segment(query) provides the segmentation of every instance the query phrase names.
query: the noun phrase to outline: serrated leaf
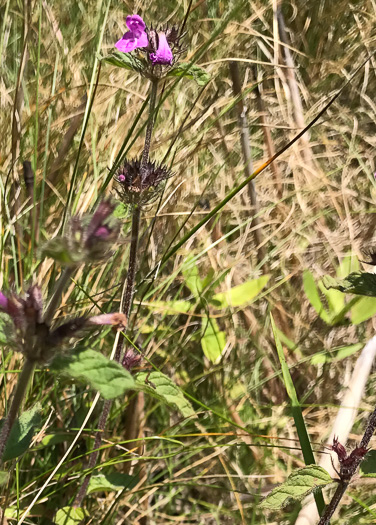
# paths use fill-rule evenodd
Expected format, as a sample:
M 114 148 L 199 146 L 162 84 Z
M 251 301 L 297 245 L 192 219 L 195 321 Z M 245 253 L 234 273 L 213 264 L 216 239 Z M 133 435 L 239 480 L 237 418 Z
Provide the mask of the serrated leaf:
M 262 290 L 270 279 L 270 275 L 265 275 L 234 287 L 223 293 L 218 293 L 213 296 L 213 299 L 219 303 L 219 308 L 234 307 L 240 307 L 252 301 Z
M 128 390 L 134 388 L 134 381 L 130 373 L 119 364 L 107 358 L 100 353 L 93 350 L 85 350 L 75 354 L 57 356 L 51 365 L 51 370 L 63 374 L 90 386 L 98 391 L 104 399 L 112 399 L 122 395 Z
M 326 351 L 325 353 L 321 352 L 311 357 L 311 364 L 314 365 L 325 363 L 334 362 L 342 360 L 352 355 L 360 350 L 364 345 L 361 343 L 351 345 L 342 347 L 338 349 L 334 350 L 329 354 Z
M 226 336 L 224 332 L 220 330 L 218 324 L 215 319 L 208 318 L 207 322 L 203 322 L 202 327 L 202 332 L 201 345 L 205 356 L 213 363 L 217 362 L 217 361 L 221 356 L 224 349 L 226 345 Z
M 9 478 L 9 472 L 4 471 L 0 471 L 0 486 L 1 486 L 7 483 Z
M 108 63 L 117 67 L 132 70 L 134 69 L 134 58 L 128 53 L 124 53 L 117 51 L 113 51 L 112 53 L 104 57 L 100 57 L 101 61 Z
M 328 313 L 325 309 L 321 301 L 315 281 L 312 273 L 307 270 L 303 272 L 303 285 L 304 291 L 311 304 L 315 310 L 322 320 L 328 324 L 330 324 L 330 317 Z
M 138 481 L 138 477 L 127 474 L 117 473 L 119 472 L 115 472 L 108 474 L 102 474 L 91 477 L 88 485 L 87 494 L 95 492 L 110 491 L 116 491 L 126 489 L 132 489 L 137 485 Z
M 40 419 L 41 405 L 38 403 L 29 410 L 22 413 L 20 417 L 16 419 L 11 431 L 4 451 L 3 460 L 6 461 L 16 458 L 25 452 L 29 447 L 33 437 L 35 427 L 40 426 Z M 0 421 L 0 430 L 1 430 L 4 420 Z
M 376 297 L 376 274 L 365 272 L 353 272 L 344 279 L 336 279 L 329 276 L 325 276 L 323 282 L 325 287 L 329 289 L 333 288 L 342 292 L 372 297 Z
M 146 392 L 162 401 L 168 405 L 179 410 L 184 417 L 189 417 L 194 415 L 194 411 L 189 401 L 184 396 L 181 390 L 169 377 L 158 371 L 152 371 L 151 373 L 143 372 L 138 373 L 135 377 L 135 389 L 136 389 Z
M 189 65 L 189 63 L 180 63 L 178 66 L 170 71 L 167 76 L 181 77 L 185 77 L 189 78 L 194 79 L 199 86 L 205 86 L 209 82 L 211 78 L 210 74 L 200 67 L 196 65 Z
M 79 525 L 85 518 L 88 514 L 81 508 L 70 507 L 68 506 L 58 510 L 54 522 L 58 525 Z
M 285 506 L 292 500 L 297 500 L 299 501 L 312 492 L 317 488 L 322 487 L 334 482 L 326 470 L 319 466 L 314 465 L 310 465 L 292 473 L 287 479 L 286 481 L 271 491 L 271 493 L 261 502 L 260 507 L 275 510 Z
M 350 309 L 351 315 L 351 320 L 352 324 L 356 325 L 361 323 L 373 317 L 376 313 L 376 298 L 372 297 L 361 297 L 357 303 Z

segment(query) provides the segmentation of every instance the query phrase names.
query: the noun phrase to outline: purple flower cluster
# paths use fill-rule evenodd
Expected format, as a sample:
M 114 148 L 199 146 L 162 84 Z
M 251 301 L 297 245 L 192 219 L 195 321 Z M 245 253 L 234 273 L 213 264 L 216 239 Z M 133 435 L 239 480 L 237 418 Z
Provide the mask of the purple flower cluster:
M 33 285 L 28 288 L 23 296 L 13 293 L 6 296 L 0 290 L 0 312 L 7 314 L 13 322 L 14 329 L 8 328 L 9 335 L 8 340 L 9 344 L 13 345 L 26 356 L 29 361 L 43 363 L 49 362 L 53 356 L 55 348 L 60 348 L 65 338 L 77 337 L 80 330 L 86 327 L 96 325 L 111 325 L 120 330 L 124 329 L 128 323 L 125 315 L 121 313 L 102 314 L 91 317 L 77 317 L 58 326 L 50 328 L 49 323 L 44 322 L 42 293 L 39 286 Z
M 170 31 L 162 31 L 148 30 L 144 21 L 139 15 L 129 15 L 126 19 L 126 24 L 129 30 L 124 35 L 114 46 L 121 52 L 127 53 L 139 48 L 145 48 L 149 53 L 149 58 L 152 64 L 169 65 L 173 63 L 174 57 L 170 45 L 175 43 L 176 38 L 171 38 L 174 32 Z

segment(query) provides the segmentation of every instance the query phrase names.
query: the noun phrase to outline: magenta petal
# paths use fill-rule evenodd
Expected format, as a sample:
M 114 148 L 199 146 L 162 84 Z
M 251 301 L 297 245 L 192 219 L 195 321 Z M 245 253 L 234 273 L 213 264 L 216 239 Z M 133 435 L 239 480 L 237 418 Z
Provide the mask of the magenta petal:
M 120 51 L 125 53 L 130 52 L 137 48 L 137 40 L 131 32 L 127 32 L 123 37 L 123 38 L 116 42 L 115 47 Z
M 128 15 L 126 19 L 126 24 L 129 29 L 134 32 L 143 32 L 146 26 L 142 18 L 138 15 Z
M 87 324 L 100 325 L 111 325 L 115 326 L 121 330 L 126 327 L 127 323 L 127 319 L 125 315 L 121 313 L 111 313 L 109 314 L 101 314 L 87 319 Z
M 6 296 L 1 292 L 0 293 L 0 309 L 6 311 L 8 306 L 8 300 Z
M 158 36 L 158 48 L 156 53 L 151 53 L 150 56 L 151 61 L 156 64 L 171 64 L 173 60 L 173 55 L 168 43 L 165 33 L 159 31 Z
M 148 39 L 147 35 L 145 31 L 142 31 L 137 40 L 137 47 L 141 48 L 149 46 L 148 45 Z

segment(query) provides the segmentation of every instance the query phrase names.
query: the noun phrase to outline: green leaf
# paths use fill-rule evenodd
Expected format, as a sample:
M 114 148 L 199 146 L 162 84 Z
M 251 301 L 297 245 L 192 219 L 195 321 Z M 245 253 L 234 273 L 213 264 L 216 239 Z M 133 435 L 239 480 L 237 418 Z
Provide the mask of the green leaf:
M 203 289 L 202 281 L 200 279 L 197 266 L 195 266 L 188 268 L 183 268 L 182 272 L 185 279 L 185 284 L 190 290 L 195 297 L 199 297 Z
M 81 508 L 77 508 L 68 506 L 58 510 L 54 522 L 58 525 L 79 525 L 84 518 L 89 515 Z
M 287 479 L 286 481 L 277 487 L 261 502 L 260 507 L 275 510 L 285 506 L 292 500 L 297 500 L 299 501 L 319 487 L 323 487 L 333 482 L 332 479 L 326 470 L 319 466 L 314 465 L 310 465 L 292 473 Z
M 91 477 L 88 485 L 87 494 L 95 492 L 110 491 L 116 491 L 126 489 L 132 489 L 137 485 L 138 481 L 138 477 L 127 474 L 117 473 L 119 472 L 115 472 L 108 474 L 102 474 Z
M 5 312 L 0 312 L 0 344 L 7 344 L 12 337 L 14 333 L 14 326 L 8 314 L 3 313 Z
M 134 388 L 134 381 L 130 373 L 119 364 L 107 358 L 100 353 L 93 350 L 86 350 L 73 354 L 59 356 L 55 358 L 50 368 L 54 371 L 61 373 L 83 383 L 88 384 L 93 388 L 99 391 L 101 395 L 104 399 L 112 399 L 122 395 L 128 390 Z
M 335 279 L 329 276 L 325 276 L 323 282 L 326 288 L 330 289 L 333 288 L 342 292 L 373 297 L 376 297 L 376 274 L 365 272 L 353 272 L 344 279 Z
M 342 360 L 352 355 L 360 350 L 364 345 L 361 343 L 351 345 L 342 347 L 338 349 L 335 349 L 329 353 L 327 352 L 320 352 L 311 357 L 311 361 L 310 361 L 312 365 L 318 365 L 316 364 L 335 362 Z
M 195 413 L 189 401 L 184 396 L 181 390 L 169 377 L 158 371 L 152 371 L 151 373 L 143 372 L 138 373 L 135 378 L 135 389 L 143 391 L 162 401 L 173 408 L 177 408 L 184 417 L 190 417 Z
M 209 318 L 205 324 L 203 321 L 202 328 L 202 332 L 201 345 L 205 356 L 214 364 L 221 356 L 224 349 L 226 345 L 226 336 L 224 332 L 220 330 L 218 325 L 215 319 Z
M 313 453 L 309 436 L 304 420 L 300 404 L 290 372 L 289 368 L 287 364 L 281 342 L 280 342 L 274 320 L 272 315 L 270 315 L 273 333 L 281 366 L 282 375 L 286 390 L 291 402 L 291 408 L 303 455 L 306 465 L 315 464 L 315 459 Z M 325 506 L 322 494 L 321 492 L 314 495 L 319 515 L 322 512 Z
M 365 457 L 361 464 L 360 469 L 362 475 L 366 475 L 376 477 L 376 450 L 370 450 Z
M 315 310 L 322 320 L 328 324 L 330 324 L 330 317 L 328 313 L 325 309 L 321 301 L 315 281 L 312 273 L 307 270 L 303 272 L 303 285 L 304 291 L 311 304 Z
M 61 264 L 72 264 L 78 261 L 71 252 L 67 239 L 63 237 L 57 237 L 50 240 L 43 245 L 41 251 L 41 257 L 49 257 Z
M 325 295 L 329 308 L 330 313 L 330 317 L 332 318 L 339 314 L 343 309 L 345 305 L 345 298 L 343 294 L 337 290 L 331 289 L 326 289 L 321 280 L 318 283 L 321 292 Z
M 350 309 L 351 315 L 351 320 L 352 324 L 356 325 L 361 323 L 373 317 L 376 313 L 376 299 L 373 297 L 361 297 L 357 303 Z
M 243 306 L 253 300 L 262 290 L 270 279 L 270 275 L 265 275 L 258 278 L 234 287 L 223 293 L 218 293 L 213 296 L 213 300 L 218 301 L 220 308 Z
M 150 308 L 160 310 L 162 314 L 169 315 L 177 315 L 183 313 L 187 313 L 191 310 L 193 305 L 189 301 L 177 300 L 171 301 L 153 301 L 152 303 L 144 305 Z
M 104 57 L 100 57 L 101 61 L 108 63 L 117 67 L 126 69 L 130 70 L 134 70 L 135 66 L 135 60 L 133 56 L 128 53 L 123 53 L 119 51 L 113 51 L 112 53 Z
M 191 65 L 188 63 L 180 63 L 180 65 L 170 71 L 167 76 L 184 77 L 194 79 L 199 86 L 205 86 L 210 80 L 210 74 L 200 67 L 196 65 Z
M 40 425 L 40 419 L 41 405 L 37 402 L 30 410 L 23 412 L 21 416 L 17 418 L 10 433 L 4 453 L 3 460 L 6 461 L 16 458 L 25 452 L 29 447 L 34 434 L 34 428 Z M 4 419 L 0 423 L 0 430 L 4 422 Z
M 0 486 L 1 486 L 7 483 L 9 478 L 9 472 L 4 471 L 0 471 Z

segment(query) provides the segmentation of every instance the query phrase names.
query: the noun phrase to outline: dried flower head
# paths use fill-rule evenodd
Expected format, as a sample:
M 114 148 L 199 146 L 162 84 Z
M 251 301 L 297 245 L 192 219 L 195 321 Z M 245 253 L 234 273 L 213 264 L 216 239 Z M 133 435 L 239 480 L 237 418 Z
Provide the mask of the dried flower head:
M 148 161 L 141 171 L 141 160 L 136 160 L 128 161 L 126 160 L 123 165 L 116 173 L 115 179 L 118 184 L 116 189 L 120 197 L 125 203 L 135 205 L 143 205 L 152 203 L 158 195 L 160 191 L 163 187 L 162 183 L 170 177 L 171 173 L 166 166 L 158 165 L 154 162 Z
M 72 218 L 69 223 L 66 234 L 62 237 L 58 237 L 46 243 L 42 250 L 43 254 L 53 258 L 61 263 L 69 265 L 76 265 L 85 262 L 99 262 L 109 256 L 112 246 L 117 239 L 120 231 L 120 222 L 112 215 L 116 205 L 111 199 L 105 199 L 99 205 L 96 211 L 91 215 L 77 216 Z
M 133 68 L 148 78 L 153 79 L 163 78 L 176 63 L 185 49 L 181 44 L 181 40 L 183 36 L 180 32 L 178 26 L 153 28 L 148 28 L 142 18 L 138 15 L 131 15 L 126 17 L 126 24 L 129 30 L 125 33 L 121 39 L 116 42 L 115 47 L 120 51 L 124 53 L 137 52 L 133 57 Z
M 360 262 L 371 265 L 376 266 L 376 244 L 372 243 L 369 246 L 361 248 L 361 251 L 366 260 Z
M 6 296 L 0 291 L 0 312 L 7 314 L 13 323 L 13 327 L 9 327 L 9 342 L 18 351 L 22 352 L 30 361 L 43 364 L 49 362 L 54 355 L 56 349 L 60 348 L 65 339 L 78 336 L 79 331 L 87 327 L 95 325 L 111 325 L 121 330 L 126 326 L 126 318 L 124 314 L 118 313 L 103 314 L 91 317 L 79 317 L 52 328 L 43 320 L 43 302 L 41 290 L 37 285 L 31 285 L 23 296 L 13 293 Z
M 355 447 L 349 455 L 345 448 L 338 440 L 338 438 L 334 437 L 333 440 L 332 450 L 337 454 L 340 466 L 340 470 L 339 474 L 341 479 L 345 481 L 350 479 L 355 473 L 361 462 L 364 458 L 368 451 L 367 447 L 360 446 Z
M 142 357 L 140 353 L 136 352 L 133 348 L 128 348 L 125 352 L 122 362 L 123 367 L 127 370 L 130 371 L 134 368 L 140 365 L 142 361 Z

